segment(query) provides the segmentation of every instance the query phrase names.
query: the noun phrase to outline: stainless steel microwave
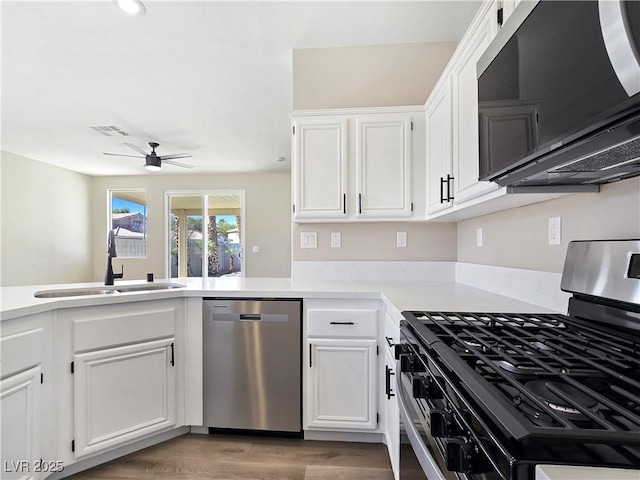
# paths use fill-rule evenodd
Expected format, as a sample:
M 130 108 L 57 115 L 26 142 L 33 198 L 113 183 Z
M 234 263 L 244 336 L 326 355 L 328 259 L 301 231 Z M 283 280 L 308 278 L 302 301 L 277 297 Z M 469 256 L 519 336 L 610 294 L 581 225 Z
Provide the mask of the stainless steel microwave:
M 521 1 L 478 64 L 479 162 L 480 179 L 494 181 L 503 186 L 596 185 L 640 175 L 640 2 L 611 0 L 591 1 L 542 1 Z

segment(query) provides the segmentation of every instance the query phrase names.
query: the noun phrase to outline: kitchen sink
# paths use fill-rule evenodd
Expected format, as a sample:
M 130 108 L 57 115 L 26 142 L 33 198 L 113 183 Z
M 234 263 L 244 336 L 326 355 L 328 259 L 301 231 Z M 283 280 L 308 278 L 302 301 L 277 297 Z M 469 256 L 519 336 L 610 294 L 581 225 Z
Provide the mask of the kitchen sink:
M 169 290 L 171 289 L 184 288 L 185 285 L 174 283 L 165 283 L 153 284 L 144 284 L 102 287 L 92 287 L 68 289 L 45 290 L 36 292 L 34 295 L 35 298 L 53 298 L 78 296 L 114 294 L 122 293 L 148 291 Z
M 119 292 L 126 292 L 147 291 L 164 290 L 180 288 L 184 288 L 185 285 L 174 283 L 154 284 L 151 283 L 147 284 L 131 285 L 123 286 L 119 286 L 114 288 Z

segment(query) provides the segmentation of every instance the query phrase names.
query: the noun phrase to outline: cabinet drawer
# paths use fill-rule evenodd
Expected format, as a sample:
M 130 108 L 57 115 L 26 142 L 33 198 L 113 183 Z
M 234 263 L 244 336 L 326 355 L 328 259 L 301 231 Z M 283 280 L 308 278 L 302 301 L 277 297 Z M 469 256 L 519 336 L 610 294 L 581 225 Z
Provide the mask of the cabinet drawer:
M 337 337 L 377 337 L 377 315 L 378 311 L 374 309 L 309 309 L 307 312 L 307 322 L 308 320 L 307 332 L 307 336 Z

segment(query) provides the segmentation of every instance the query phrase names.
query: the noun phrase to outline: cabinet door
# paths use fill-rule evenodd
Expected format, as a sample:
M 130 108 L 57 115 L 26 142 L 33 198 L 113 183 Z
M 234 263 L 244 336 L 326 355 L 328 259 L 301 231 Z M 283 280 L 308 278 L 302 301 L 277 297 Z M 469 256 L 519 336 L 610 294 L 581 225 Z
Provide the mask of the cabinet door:
M 294 124 L 293 194 L 294 198 L 293 219 L 334 218 L 342 218 L 347 216 L 346 204 L 347 184 L 347 119 L 325 118 L 320 117 L 308 120 L 299 119 Z
M 455 203 L 459 204 L 500 187 L 495 182 L 478 181 L 479 175 L 478 102 L 476 65 L 478 60 L 485 51 L 491 40 L 491 27 L 495 23 L 494 12 L 491 8 L 478 23 L 474 23 L 474 29 L 471 35 L 467 37 L 461 53 L 451 72 L 453 137 L 453 179 Z
M 390 348 L 385 348 L 385 397 L 386 401 L 385 422 L 385 435 L 392 468 L 395 478 L 399 478 L 399 466 L 400 456 L 399 452 L 400 444 L 399 409 L 396 394 L 396 363 Z
M 41 412 L 42 408 L 41 397 L 41 367 L 37 366 L 8 377 L 0 382 L 0 395 L 1 429 L 3 479 L 34 479 L 41 478 L 41 474 L 36 471 L 41 458 L 40 437 Z
M 426 130 L 427 172 L 427 213 L 434 213 L 452 207 L 451 196 L 451 176 L 452 171 L 451 158 L 451 120 L 450 85 L 448 77 L 432 94 L 426 106 Z
M 75 456 L 80 457 L 174 426 L 176 422 L 176 399 L 173 337 L 159 340 L 88 352 L 74 355 L 74 386 Z
M 311 427 L 352 429 L 375 429 L 377 425 L 376 390 L 376 340 L 309 339 L 309 366 L 307 390 L 306 428 Z
M 376 217 L 380 218 L 399 217 L 408 217 L 412 215 L 411 191 L 411 118 L 405 115 L 386 115 L 373 117 L 362 116 L 357 119 L 356 177 L 357 181 L 357 217 Z

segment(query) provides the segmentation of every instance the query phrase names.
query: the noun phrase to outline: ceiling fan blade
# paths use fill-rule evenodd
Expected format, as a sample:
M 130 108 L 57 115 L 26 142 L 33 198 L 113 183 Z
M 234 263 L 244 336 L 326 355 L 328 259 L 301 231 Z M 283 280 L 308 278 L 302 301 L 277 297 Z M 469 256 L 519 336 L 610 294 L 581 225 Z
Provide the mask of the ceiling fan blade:
M 171 160 L 166 160 L 162 159 L 162 163 L 165 163 L 181 167 L 190 169 L 195 167 L 193 165 L 185 164 L 180 162 L 176 162 Z
M 144 158 L 146 157 L 138 156 L 128 155 L 124 154 L 112 153 L 103 152 L 103 155 L 116 156 L 128 157 L 137 158 Z
M 149 154 L 146 151 L 134 144 L 125 142 L 124 144 L 135 150 L 145 156 Z
M 182 158 L 187 158 L 192 157 L 192 155 L 187 153 L 180 153 L 178 154 L 173 154 L 160 156 L 160 157 L 162 161 L 167 160 Z

